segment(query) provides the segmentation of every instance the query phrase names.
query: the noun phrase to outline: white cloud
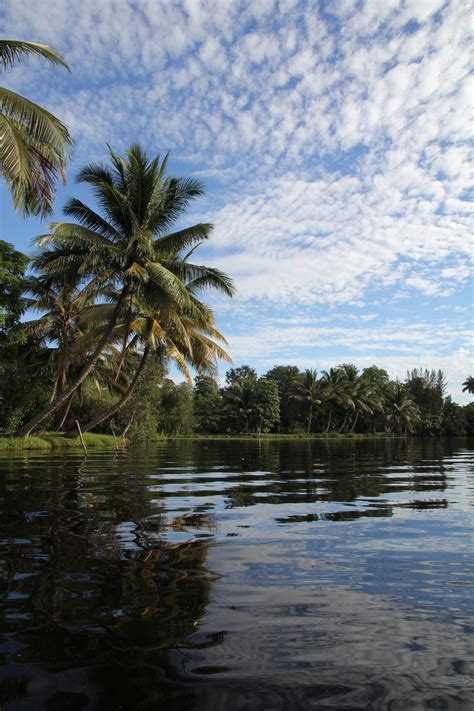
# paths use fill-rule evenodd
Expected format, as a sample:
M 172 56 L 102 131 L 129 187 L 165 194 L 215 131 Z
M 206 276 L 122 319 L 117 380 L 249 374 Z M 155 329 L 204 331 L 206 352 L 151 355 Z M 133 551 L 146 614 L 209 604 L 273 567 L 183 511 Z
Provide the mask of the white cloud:
M 64 53 L 71 65 L 72 75 L 33 61 L 8 74 L 8 82 L 63 117 L 77 139 L 77 162 L 103 157 L 106 141 L 121 149 L 138 139 L 152 151 L 173 149 L 173 158 L 218 185 L 196 217 L 216 222 L 216 231 L 207 259 L 235 276 L 243 312 L 257 299 L 278 310 L 316 305 L 361 304 L 378 289 L 379 306 L 403 309 L 406 302 L 422 299 L 454 298 L 470 276 L 472 205 L 466 198 L 472 165 L 470 0 L 341 0 L 322 11 L 314 3 L 289 0 L 177 0 L 120 0 L 85 0 L 75 7 L 63 0 L 4 0 L 5 23 L 11 35 L 49 43 Z M 359 353 L 375 341 L 349 328 Z M 418 353 L 427 355 L 439 343 L 414 340 Z M 382 342 L 395 353 L 401 341 L 379 333 Z M 463 362 L 451 333 L 452 362 Z M 247 346 L 253 353 L 251 342 L 240 341 L 240 352 Z M 309 339 L 307 331 L 291 337 Z M 330 338 L 319 330 L 317 338 Z

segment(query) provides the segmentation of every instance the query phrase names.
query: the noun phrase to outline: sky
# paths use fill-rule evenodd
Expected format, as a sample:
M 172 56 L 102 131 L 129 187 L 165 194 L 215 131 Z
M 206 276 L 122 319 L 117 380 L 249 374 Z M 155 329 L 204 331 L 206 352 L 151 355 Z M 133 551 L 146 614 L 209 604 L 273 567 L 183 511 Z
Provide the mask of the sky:
M 30 59 L 4 77 L 4 84 L 51 110 L 67 124 L 77 144 L 65 187 L 59 190 L 53 220 L 60 220 L 65 198 L 72 195 L 93 202 L 86 188 L 74 184 L 74 175 L 85 162 L 107 160 L 107 142 L 120 152 L 138 140 L 153 155 L 171 150 L 170 172 L 197 176 L 206 184 L 206 195 L 192 205 L 185 223 L 213 222 L 214 230 L 198 261 L 226 270 L 234 278 L 238 293 L 232 301 L 209 296 L 235 365 L 252 364 L 260 374 L 277 364 L 293 364 L 320 370 L 351 361 L 361 368 L 376 364 L 403 380 L 409 367 L 442 368 L 455 401 L 469 401 L 460 384 L 473 372 L 472 187 L 470 171 L 472 145 L 471 0 L 155 0 L 34 0 L 2 0 L 4 36 L 49 44 L 65 56 L 72 73 Z M 47 231 L 47 223 L 15 216 L 3 185 L 0 191 L 3 238 L 30 253 L 32 238 Z

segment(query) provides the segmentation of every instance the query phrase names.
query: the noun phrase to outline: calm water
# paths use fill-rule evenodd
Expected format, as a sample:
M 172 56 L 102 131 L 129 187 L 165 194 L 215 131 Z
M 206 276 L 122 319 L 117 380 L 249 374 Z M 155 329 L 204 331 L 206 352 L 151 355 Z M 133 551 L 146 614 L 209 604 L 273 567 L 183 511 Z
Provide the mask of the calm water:
M 0 458 L 0 541 L 1 589 L 0 706 L 2 710 L 156 709 L 213 711 L 303 709 L 472 709 L 472 618 L 473 580 L 471 519 L 474 501 L 474 444 L 463 441 L 399 441 L 365 442 L 184 442 L 155 445 L 135 451 L 82 454 L 26 454 Z

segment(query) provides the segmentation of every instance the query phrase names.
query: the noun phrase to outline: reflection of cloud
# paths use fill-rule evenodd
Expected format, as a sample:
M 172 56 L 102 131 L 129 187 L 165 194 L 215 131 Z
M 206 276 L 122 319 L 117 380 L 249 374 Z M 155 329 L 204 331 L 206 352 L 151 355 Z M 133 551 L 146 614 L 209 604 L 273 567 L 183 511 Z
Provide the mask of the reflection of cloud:
M 368 688 L 372 695 L 369 701 L 383 708 L 395 703 L 402 708 L 424 707 L 429 701 L 449 703 L 454 692 L 467 703 L 469 693 L 469 673 L 456 673 L 452 665 L 469 657 L 469 644 L 460 625 L 451 625 L 449 615 L 440 615 L 438 608 L 420 597 L 403 604 L 415 590 L 401 571 L 406 561 L 372 557 L 368 551 L 366 560 L 351 564 L 350 553 L 337 546 L 337 538 L 318 533 L 312 554 L 298 538 L 286 545 L 232 545 L 231 549 L 214 548 L 211 557 L 213 566 L 225 573 L 215 589 L 216 602 L 199 628 L 201 635 L 225 628 L 226 635 L 221 645 L 201 652 L 198 666 L 209 668 L 226 660 L 227 669 L 215 680 L 214 692 L 231 688 L 244 680 L 247 698 L 258 698 L 269 692 L 276 703 L 292 702 L 295 708 L 304 708 L 308 698 L 319 698 L 321 708 L 336 703 L 340 706 L 362 707 L 369 703 Z M 440 592 L 438 603 L 444 608 L 445 580 L 439 580 L 436 562 L 430 568 L 428 552 L 422 577 L 428 585 L 435 580 Z M 350 586 L 335 583 L 333 577 L 341 572 L 353 577 Z M 184 664 L 188 671 L 195 662 L 195 657 L 185 653 Z M 385 578 L 385 593 L 377 594 L 377 588 Z M 400 574 L 409 587 L 401 586 Z M 330 555 L 328 545 L 334 546 Z

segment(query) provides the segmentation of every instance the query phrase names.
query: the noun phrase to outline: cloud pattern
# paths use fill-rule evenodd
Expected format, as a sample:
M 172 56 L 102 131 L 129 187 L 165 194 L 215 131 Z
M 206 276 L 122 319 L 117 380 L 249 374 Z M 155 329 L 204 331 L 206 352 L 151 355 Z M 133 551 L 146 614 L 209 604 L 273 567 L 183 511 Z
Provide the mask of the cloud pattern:
M 41 68 L 41 86 L 34 62 L 10 75 L 12 84 L 50 107 L 66 120 L 77 140 L 80 161 L 103 155 L 106 140 L 121 150 L 137 138 L 153 150 L 172 149 L 175 168 L 200 175 L 208 186 L 208 196 L 192 216 L 217 225 L 205 258 L 235 276 L 239 294 L 232 310 L 219 303 L 222 327 L 227 329 L 236 362 L 257 359 L 262 369 L 286 360 L 323 367 L 342 359 L 368 365 L 371 357 L 399 374 L 401 363 L 444 365 L 456 396 L 471 366 L 468 304 L 472 303 L 472 193 L 470 189 L 472 92 L 469 0 L 347 0 L 329 1 L 265 0 L 161 0 L 85 0 L 75 9 L 65 0 L 36 0 L 34 8 L 25 0 L 4 0 L 5 23 L 10 35 L 46 42 L 61 50 L 71 64 L 71 77 Z

